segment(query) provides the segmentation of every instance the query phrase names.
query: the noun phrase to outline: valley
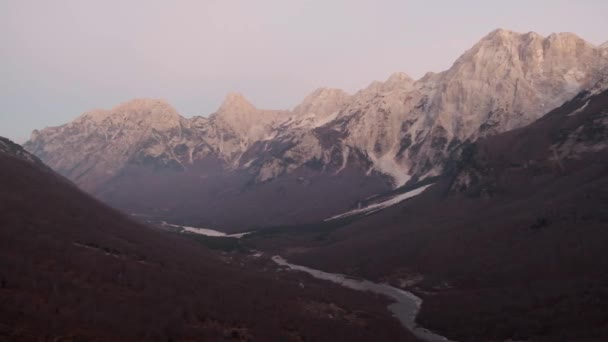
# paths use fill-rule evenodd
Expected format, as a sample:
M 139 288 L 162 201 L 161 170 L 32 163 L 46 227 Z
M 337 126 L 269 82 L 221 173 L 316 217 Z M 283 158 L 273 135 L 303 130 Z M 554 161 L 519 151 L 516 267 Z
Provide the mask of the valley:
M 230 92 L 213 114 L 184 116 L 166 100 L 145 97 L 130 99 L 110 108 L 89 110 L 61 125 L 36 129 L 22 146 L 0 136 L 0 341 L 362 341 L 605 341 L 608 334 L 608 49 L 567 32 L 544 35 L 497 29 L 483 36 L 441 72 L 429 72 L 415 80 L 401 71 L 353 92 L 325 87 L 314 90 L 291 109 L 260 109 L 238 92 Z M 158 71 L 170 75 L 176 60 Z M 249 73 L 235 70 L 246 81 Z M 252 93 L 264 91 L 264 81 Z

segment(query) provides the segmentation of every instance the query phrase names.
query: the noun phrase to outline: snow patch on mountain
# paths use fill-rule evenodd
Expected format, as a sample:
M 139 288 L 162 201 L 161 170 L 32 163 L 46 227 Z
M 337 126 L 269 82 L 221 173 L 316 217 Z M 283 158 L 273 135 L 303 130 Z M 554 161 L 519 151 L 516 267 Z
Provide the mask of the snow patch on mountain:
M 177 228 L 183 233 L 188 233 L 202 235 L 212 237 L 220 237 L 233 238 L 240 239 L 245 236 L 253 232 L 248 232 L 233 234 L 228 234 L 218 231 L 210 229 L 185 226 L 177 225 L 164 222 L 163 221 L 163 225 L 172 227 Z
M 590 102 L 591 101 L 586 101 L 586 103 L 581 107 L 573 111 L 572 113 L 566 115 L 569 116 L 574 116 L 579 113 L 580 113 L 586 109 Z
M 368 215 L 378 211 L 395 205 L 402 202 L 407 199 L 414 197 L 422 193 L 433 184 L 429 184 L 407 192 L 393 197 L 387 200 L 382 202 L 369 205 L 365 207 L 346 212 L 332 217 L 325 220 L 325 221 L 329 221 L 341 218 L 349 217 L 355 215 L 363 214 Z

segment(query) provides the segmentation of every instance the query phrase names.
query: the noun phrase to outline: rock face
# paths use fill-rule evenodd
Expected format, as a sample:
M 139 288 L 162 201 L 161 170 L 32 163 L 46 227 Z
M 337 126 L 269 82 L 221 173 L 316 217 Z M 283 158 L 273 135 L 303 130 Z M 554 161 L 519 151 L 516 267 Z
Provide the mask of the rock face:
M 183 118 L 169 105 L 159 100 L 138 99 L 120 105 L 110 110 L 96 110 L 85 113 L 72 122 L 63 126 L 47 128 L 41 131 L 34 131 L 30 140 L 24 146 L 30 151 L 40 157 L 43 161 L 87 190 L 93 191 L 116 175 L 127 162 L 152 164 L 159 166 L 175 168 L 180 166 L 180 161 L 176 153 L 176 147 L 188 143 L 193 144 L 190 138 L 189 121 Z
M 219 156 L 226 161 L 233 161 L 238 160 L 242 153 L 248 149 L 253 143 L 270 139 L 269 134 L 272 128 L 287 117 L 288 111 L 264 110 L 258 110 L 240 94 L 236 94 L 232 93 L 227 95 L 226 99 L 217 112 L 211 115 L 208 124 L 203 127 L 203 135 L 210 145 L 215 147 Z
M 411 173 L 420 175 L 437 174 L 445 152 L 449 152 L 450 148 L 464 141 L 521 127 L 530 123 L 575 95 L 582 89 L 596 82 L 596 76 L 606 65 L 606 55 L 587 42 L 570 33 L 553 34 L 546 38 L 534 33 L 520 34 L 503 30 L 495 30 L 457 60 L 449 70 L 424 83 L 426 87 L 432 88 L 431 97 L 422 126 L 427 128 L 421 132 L 410 132 L 414 137 L 415 147 L 402 156 L 412 165 Z M 416 153 L 418 145 L 421 149 Z
M 128 164 L 143 165 L 157 169 L 169 169 L 184 170 L 195 161 L 213 155 L 220 158 L 229 164 L 238 159 L 252 142 L 264 139 L 272 126 L 287 112 L 281 111 L 262 111 L 255 108 L 240 95 L 230 93 L 218 111 L 208 118 L 198 117 L 187 119 L 180 116 L 173 107 L 161 100 L 137 99 L 122 104 L 110 110 L 97 110 L 85 113 L 71 123 L 34 132 L 25 147 L 40 157 L 57 171 L 75 181 L 87 190 L 95 192 L 98 188 L 114 177 Z
M 449 70 L 438 74 L 429 74 L 416 82 L 402 73 L 393 75 L 384 83 L 376 82 L 348 99 L 335 114 L 335 118 L 304 132 L 294 133 L 293 127 L 302 127 L 299 123 L 284 123 L 282 139 L 290 141 L 295 146 L 281 153 L 274 153 L 274 158 L 265 161 L 261 169 L 265 180 L 296 168 L 311 160 L 318 160 L 324 166 L 344 166 L 356 160 L 359 165 L 366 166 L 368 175 L 375 172 L 391 177 L 395 186 L 403 185 L 413 176 L 419 178 L 440 174 L 443 161 L 452 148 L 466 141 L 524 126 L 576 95 L 580 90 L 593 84 L 600 70 L 607 65 L 608 54 L 570 33 L 553 34 L 546 38 L 534 33 L 520 34 L 504 30 L 496 30 L 484 38 L 457 60 Z
M 338 89 L 318 89 L 291 111 L 258 110 L 240 94 L 230 94 L 217 112 L 206 118 L 184 119 L 167 104 L 157 100 L 134 100 L 110 110 L 89 112 L 69 124 L 34 132 L 25 147 L 51 166 L 83 187 L 105 199 L 121 197 L 119 208 L 134 211 L 134 199 L 122 190 L 128 179 L 142 179 L 142 172 L 149 183 L 167 190 L 175 181 L 156 176 L 175 172 L 181 180 L 190 177 L 192 183 L 183 190 L 200 199 L 195 211 L 202 216 L 207 203 L 201 194 L 208 192 L 208 182 L 222 183 L 232 198 L 245 198 L 244 193 L 276 187 L 261 208 L 252 209 L 252 213 L 263 211 L 276 200 L 281 201 L 281 188 L 292 181 L 303 186 L 299 191 L 290 186 L 289 191 L 319 195 L 323 189 L 310 190 L 322 182 L 317 178 L 346 179 L 375 183 L 364 190 L 350 193 L 348 198 L 335 199 L 340 204 L 319 206 L 339 211 L 356 202 L 355 196 L 366 196 L 416 180 L 441 174 L 447 156 L 462 143 L 527 125 L 594 83 L 608 63 L 608 50 L 594 46 L 571 33 L 561 33 L 543 37 L 535 33 L 522 34 L 496 29 L 460 57 L 449 70 L 439 73 L 430 73 L 416 81 L 402 73 L 393 74 L 386 82 L 376 82 L 351 96 Z M 331 191 L 341 191 L 354 185 L 345 183 Z M 168 211 L 177 210 L 177 204 L 166 206 L 156 203 Z M 298 222 L 291 207 L 288 222 Z M 158 197 L 163 194 L 152 192 L 148 196 Z M 310 219 L 320 218 L 308 212 Z M 250 221 L 259 223 L 259 217 Z

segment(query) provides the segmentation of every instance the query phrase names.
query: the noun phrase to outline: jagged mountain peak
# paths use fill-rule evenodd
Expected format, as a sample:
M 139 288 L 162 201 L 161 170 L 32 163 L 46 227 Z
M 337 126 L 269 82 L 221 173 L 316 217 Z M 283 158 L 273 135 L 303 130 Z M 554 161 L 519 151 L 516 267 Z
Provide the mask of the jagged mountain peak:
M 546 37 L 536 32 L 532 31 L 525 33 L 523 33 L 503 28 L 499 28 L 492 31 L 485 36 L 481 41 L 496 40 L 515 40 L 525 38 L 535 38 L 553 40 L 551 41 L 560 40 L 584 40 L 574 33 L 570 32 L 555 32 Z
M 538 108 L 541 113 L 560 104 L 577 92 L 590 81 L 591 70 L 601 68 L 606 61 L 601 59 L 597 49 L 591 44 L 571 33 L 555 33 L 547 37 L 531 32 L 524 34 L 502 29 L 490 33 L 462 55 L 442 77 L 442 81 L 448 85 L 464 87 L 472 91 L 485 91 L 504 99 L 503 109 L 518 111 L 516 98 L 517 92 L 526 91 L 524 87 L 539 90 L 538 85 L 551 91 L 547 95 L 548 103 L 544 103 L 544 97 L 537 99 L 542 108 Z M 488 85 L 495 85 L 497 89 L 488 90 Z M 458 103 L 464 99 L 456 99 Z M 461 86 L 454 83 L 462 82 Z M 509 95 L 512 100 L 508 103 Z
M 348 93 L 341 89 L 337 88 L 320 87 L 315 90 L 310 94 L 306 97 L 309 98 L 320 98 L 336 96 L 348 96 Z
M 109 110 L 103 109 L 95 109 L 83 113 L 79 117 L 75 119 L 75 122 L 79 122 L 89 120 L 95 122 L 101 122 L 108 117 L 111 113 Z
M 257 141 L 264 140 L 268 135 L 274 124 L 287 118 L 289 111 L 258 109 L 241 94 L 232 92 L 228 94 L 219 109 L 209 117 L 210 126 L 219 145 L 220 154 L 231 160 L 234 156 L 238 156 L 241 153 L 251 144 Z
M 514 41 L 523 38 L 532 39 L 537 38 L 544 39 L 543 36 L 535 32 L 531 31 L 527 33 L 522 33 L 502 28 L 499 28 L 492 31 L 482 38 L 477 44 L 490 42 L 497 43 L 505 43 Z
M 223 122 L 234 128 L 237 126 L 260 125 L 266 125 L 276 120 L 280 117 L 287 113 L 287 111 L 277 110 L 258 109 L 241 94 L 234 92 L 228 94 L 218 110 L 209 117 L 216 122 Z M 246 127 L 240 127 L 237 131 L 242 131 Z
M 81 117 L 90 117 L 88 118 L 102 117 L 105 115 L 120 112 L 129 115 L 139 114 L 153 116 L 163 113 L 168 113 L 172 115 L 179 115 L 175 109 L 166 100 L 147 98 L 136 98 L 121 103 L 109 110 L 103 109 L 97 109 L 85 112 Z
M 216 114 L 232 112 L 245 112 L 255 111 L 256 107 L 247 100 L 241 93 L 235 92 L 229 92 L 226 96 L 223 102 L 218 110 Z
M 559 41 L 578 40 L 585 40 L 580 37 L 574 33 L 570 32 L 554 32 L 556 33 L 551 33 L 547 38 L 548 40 L 553 41 Z
M 134 99 L 120 104 L 112 109 L 110 116 L 112 119 L 125 121 L 145 127 L 149 127 L 158 130 L 165 130 L 179 127 L 180 123 L 183 119 L 176 109 L 164 100 L 143 98 L 139 99 Z
M 403 72 L 398 72 L 391 75 L 384 83 L 384 87 L 389 90 L 398 89 L 410 89 L 415 81 L 407 74 Z
M 325 117 L 335 112 L 347 101 L 350 96 L 348 93 L 343 90 L 335 88 L 318 88 L 306 97 L 303 102 L 294 108 L 293 114 L 297 116 L 304 115 L 310 115 L 319 118 Z
M 491 46 L 495 48 L 498 46 L 517 46 L 525 48 L 528 47 L 536 47 L 531 42 L 536 41 L 543 42 L 546 49 L 556 44 L 562 46 L 581 44 L 588 45 L 590 48 L 592 45 L 572 32 L 565 32 L 553 33 L 546 37 L 532 31 L 525 33 L 521 33 L 505 29 L 496 29 L 485 36 L 475 45 L 468 51 L 478 51 L 482 47 L 489 47 Z
M 504 37 L 514 35 L 518 35 L 521 33 L 515 32 L 515 31 L 503 28 L 496 28 L 487 35 L 486 37 Z
M 165 101 L 158 99 L 139 98 L 127 101 L 116 106 L 110 110 L 98 109 L 85 112 L 73 122 L 78 123 L 90 122 L 94 124 L 100 124 L 106 120 L 114 122 L 119 121 L 130 121 L 142 125 L 151 126 L 158 129 L 172 127 L 179 124 L 179 122 L 182 118 L 175 108 Z
M 395 90 L 412 90 L 415 82 L 411 77 L 405 73 L 401 72 L 398 72 L 393 74 L 387 79 L 383 82 L 379 81 L 374 81 L 368 85 L 368 87 L 358 92 L 357 95 L 365 97 L 381 93 L 389 92 Z
M 395 73 L 394 73 L 387 79 L 385 83 L 408 82 L 413 83 L 414 81 L 409 75 L 403 72 L 397 72 Z
M 138 99 L 133 99 L 120 104 L 112 109 L 113 112 L 121 111 L 126 113 L 127 112 L 141 112 L 145 114 L 152 115 L 157 115 L 160 113 L 167 113 L 173 115 L 179 115 L 173 106 L 168 103 L 167 101 L 159 99 L 141 98 L 136 98 Z

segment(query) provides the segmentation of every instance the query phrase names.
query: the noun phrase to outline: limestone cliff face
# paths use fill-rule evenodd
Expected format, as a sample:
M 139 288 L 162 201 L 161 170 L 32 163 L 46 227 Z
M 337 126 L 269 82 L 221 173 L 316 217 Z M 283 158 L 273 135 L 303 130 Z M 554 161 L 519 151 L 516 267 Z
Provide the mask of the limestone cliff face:
M 214 132 L 216 136 L 215 141 L 221 156 L 228 160 L 234 158 L 238 158 L 249 146 L 255 142 L 269 139 L 269 134 L 273 127 L 286 118 L 288 114 L 288 111 L 270 110 L 260 110 L 255 107 L 240 94 L 228 94 L 224 102 L 218 110 L 210 116 L 209 126 L 209 130 Z
M 450 151 L 461 143 L 527 125 L 595 83 L 608 63 L 608 49 L 597 47 L 570 33 L 553 34 L 547 37 L 532 33 L 521 34 L 505 30 L 495 30 L 459 57 L 450 69 L 440 73 L 430 73 L 416 81 L 402 73 L 396 73 L 384 82 L 375 82 L 352 96 L 338 89 L 317 89 L 291 111 L 259 110 L 239 94 L 229 94 L 219 110 L 208 117 L 182 118 L 169 104 L 156 100 L 134 100 L 112 109 L 87 112 L 69 124 L 35 132 L 24 146 L 54 168 L 90 190 L 100 187 L 130 163 L 157 168 L 188 169 L 198 161 L 210 157 L 220 160 L 227 171 L 243 170 L 255 175 L 256 182 L 267 182 L 305 166 L 335 177 L 348 167 L 359 168 L 368 174 L 386 177 L 396 186 L 406 183 L 411 177 L 422 178 L 439 174 Z
M 424 177 L 440 173 L 447 154 L 462 142 L 524 126 L 571 98 L 596 80 L 600 71 L 607 65 L 608 57 L 603 49 L 599 49 L 570 33 L 561 33 L 543 37 L 535 33 L 521 34 L 505 30 L 495 30 L 459 58 L 449 70 L 438 74 L 430 73 L 416 82 L 403 73 L 394 74 L 386 82 L 376 82 L 349 98 L 332 120 L 323 126 L 324 138 L 319 138 L 312 133 L 296 137 L 291 141 L 295 149 L 313 151 L 307 155 L 297 154 L 296 164 L 319 159 L 326 165 L 336 164 L 342 167 L 355 159 L 364 159 L 369 163 L 357 163 L 369 166 L 368 173 L 376 172 L 390 176 L 396 185 L 405 184 L 411 176 Z M 268 164 L 276 175 L 296 167 L 284 163 L 286 152 Z M 321 144 L 328 137 L 334 137 Z
M 46 164 L 74 181 L 88 190 L 92 190 L 117 174 L 127 162 L 155 163 L 159 166 L 172 167 L 179 167 L 184 159 L 179 157 L 177 147 L 183 144 L 195 145 L 194 132 L 189 132 L 189 123 L 177 113 L 173 107 L 161 100 L 137 99 L 122 104 L 110 110 L 96 110 L 85 113 L 72 122 L 62 126 L 46 128 L 40 131 L 34 131 L 30 139 L 23 147 L 41 158 Z
M 561 33 L 543 37 L 535 33 L 520 34 L 504 30 L 495 30 L 460 57 L 450 69 L 424 82 L 426 87 L 433 89 L 428 93 L 430 99 L 422 127 L 427 128 L 419 133 L 411 132 L 415 137 L 414 150 L 410 149 L 404 157 L 412 166 L 410 172 L 420 175 L 435 174 L 440 171 L 441 160 L 450 149 L 450 145 L 456 145 L 461 142 L 518 128 L 530 123 L 574 96 L 583 89 L 592 85 L 596 80 L 599 73 L 607 64 L 608 59 L 599 49 L 570 33 Z

